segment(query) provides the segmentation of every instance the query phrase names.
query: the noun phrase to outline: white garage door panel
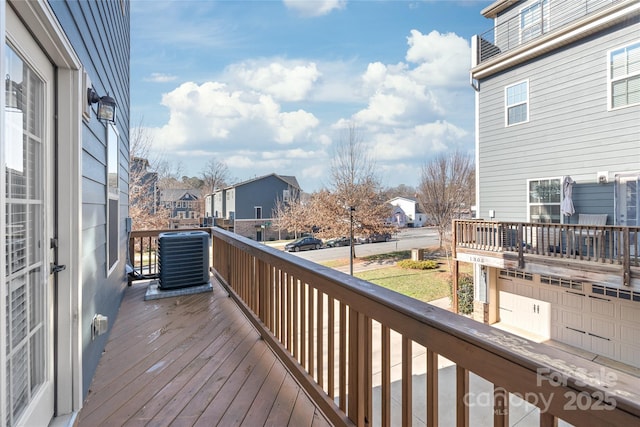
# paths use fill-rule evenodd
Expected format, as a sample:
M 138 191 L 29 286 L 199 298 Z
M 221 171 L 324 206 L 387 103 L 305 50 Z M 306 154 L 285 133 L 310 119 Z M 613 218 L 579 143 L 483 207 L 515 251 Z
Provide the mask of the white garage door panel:
M 513 285 L 515 285 L 515 291 L 514 293 L 525 297 L 532 298 L 533 296 L 533 286 L 529 285 L 525 285 L 517 282 Z
M 640 303 L 602 294 L 592 294 L 589 286 L 582 292 L 576 289 L 563 289 L 562 287 L 511 278 L 507 280 L 498 280 L 498 284 L 501 321 L 538 335 L 548 335 L 550 338 L 587 351 L 613 359 L 640 368 Z
M 557 291 L 542 288 L 540 289 L 539 290 L 539 299 L 553 304 L 557 304 L 559 299 L 559 295 Z
M 629 364 L 633 366 L 640 367 L 640 350 L 636 347 L 623 343 L 621 345 L 621 352 L 620 361 Z
M 610 358 L 616 358 L 615 344 L 613 341 L 598 337 L 590 336 L 590 344 L 588 348 L 592 351 L 598 354 L 603 355 Z
M 585 330 L 583 323 L 583 317 L 582 313 L 570 311 L 560 311 L 560 323 L 565 326 L 566 326 L 583 331 Z
M 625 304 L 620 306 L 621 320 L 626 321 L 632 322 L 640 326 L 640 304 L 636 302 L 631 304 L 637 304 L 639 307 L 634 307 Z
M 591 306 L 591 313 L 614 318 L 615 318 L 615 310 L 616 304 L 610 301 L 592 298 L 589 299 Z
M 625 325 L 620 325 L 620 337 L 623 342 L 631 344 L 636 346 L 640 349 L 640 324 L 635 326 Z
M 596 317 L 590 317 L 590 327 L 588 331 L 599 336 L 611 339 L 615 339 L 617 334 L 616 333 L 616 326 L 615 322 Z
M 582 312 L 585 298 L 584 295 L 575 294 L 566 292 L 562 294 L 562 305 L 567 308 L 571 308 Z
M 584 332 L 580 332 L 561 326 L 559 329 L 559 338 L 558 336 L 559 341 L 563 342 L 570 345 L 581 348 L 584 348 L 586 335 Z

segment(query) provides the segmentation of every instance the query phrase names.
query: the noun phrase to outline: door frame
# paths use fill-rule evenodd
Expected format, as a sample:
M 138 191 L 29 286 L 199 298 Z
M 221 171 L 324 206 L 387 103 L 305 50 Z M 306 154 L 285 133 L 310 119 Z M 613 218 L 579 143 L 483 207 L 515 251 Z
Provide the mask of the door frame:
M 82 362 L 82 305 L 81 282 L 82 272 L 81 263 L 82 243 L 81 200 L 82 112 L 86 97 L 85 81 L 81 62 L 47 2 L 26 2 L 18 0 L 0 1 L 1 16 L 6 17 L 6 8 L 12 8 L 31 32 L 33 37 L 39 44 L 54 66 L 55 100 L 54 108 L 57 119 L 54 124 L 54 138 L 57 186 L 56 208 L 57 228 L 54 232 L 58 240 L 57 263 L 66 265 L 66 270 L 56 274 L 55 285 L 57 292 L 54 309 L 55 343 L 56 363 L 54 367 L 55 394 L 54 417 L 71 414 L 79 410 L 83 401 Z M 3 56 L 6 42 L 6 25 L 3 18 L 0 23 L 0 49 Z M 0 117 L 0 124 L 4 123 L 4 117 Z

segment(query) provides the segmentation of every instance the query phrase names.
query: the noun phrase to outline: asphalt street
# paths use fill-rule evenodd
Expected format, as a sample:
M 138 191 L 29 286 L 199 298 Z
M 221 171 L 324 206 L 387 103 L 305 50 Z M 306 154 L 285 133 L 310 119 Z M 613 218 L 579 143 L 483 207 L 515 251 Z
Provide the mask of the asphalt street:
M 424 228 L 404 229 L 392 235 L 392 240 L 388 242 L 361 244 L 355 245 L 356 257 L 361 257 L 398 251 L 409 250 L 419 248 L 424 248 L 438 245 L 438 234 L 436 229 L 432 227 L 422 227 Z M 316 262 L 325 262 L 333 260 L 349 258 L 349 246 L 344 247 L 330 248 L 325 248 L 318 250 L 311 250 L 299 252 L 291 252 L 296 256 Z

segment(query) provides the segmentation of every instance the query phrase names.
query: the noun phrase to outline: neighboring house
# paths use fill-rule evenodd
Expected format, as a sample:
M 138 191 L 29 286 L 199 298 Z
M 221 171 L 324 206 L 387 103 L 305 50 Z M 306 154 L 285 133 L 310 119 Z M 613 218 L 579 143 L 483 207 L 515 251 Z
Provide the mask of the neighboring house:
M 427 216 L 421 209 L 416 198 L 397 197 L 392 199 L 387 203 L 400 208 L 406 217 L 404 220 L 404 226 L 411 227 L 422 227 L 426 225 L 427 221 Z M 398 218 L 394 209 L 394 217 L 391 222 L 394 224 L 402 218 Z M 402 226 L 399 222 L 399 226 Z
M 0 370 L 0 425 L 7 426 L 71 425 L 74 413 L 80 409 L 105 346 L 108 331 L 117 313 L 126 285 L 129 149 L 129 66 L 130 14 L 128 1 L 0 1 L 0 64 L 5 87 L 0 93 L 0 143 L 2 226 L 0 230 L 0 259 L 6 260 L 0 279 Z
M 139 204 L 150 214 L 155 214 L 160 206 L 160 191 L 158 185 L 158 173 L 149 171 L 149 163 L 147 159 L 137 157 L 133 157 L 130 167 L 130 198 L 129 202 L 131 206 Z
M 161 191 L 161 203 L 163 206 L 171 211 L 170 218 L 175 219 L 198 219 L 202 217 L 201 200 L 201 194 L 200 190 L 194 189 L 166 189 Z
M 283 176 L 273 173 L 267 175 L 248 180 L 219 190 L 205 199 L 212 204 L 205 207 L 205 211 L 212 213 L 213 217 L 232 221 L 235 233 L 260 241 L 276 237 L 278 232 L 271 228 L 271 220 L 278 201 L 289 202 L 293 196 L 302 192 L 295 176 Z
M 600 361 L 602 356 L 640 368 L 640 280 L 638 276 L 638 230 L 640 210 L 640 7 L 639 1 L 499 0 L 484 9 L 481 14 L 493 20 L 494 28 L 473 39 L 471 79 L 476 92 L 477 135 L 476 148 L 477 216 L 493 223 L 476 222 L 464 237 L 457 227 L 457 260 L 475 263 L 475 315 L 488 323 L 502 323 L 577 348 Z M 563 189 L 563 181 L 569 176 L 574 183 L 571 197 Z M 611 227 L 579 225 L 598 218 Z M 571 199 L 576 212 L 571 215 L 560 214 Z

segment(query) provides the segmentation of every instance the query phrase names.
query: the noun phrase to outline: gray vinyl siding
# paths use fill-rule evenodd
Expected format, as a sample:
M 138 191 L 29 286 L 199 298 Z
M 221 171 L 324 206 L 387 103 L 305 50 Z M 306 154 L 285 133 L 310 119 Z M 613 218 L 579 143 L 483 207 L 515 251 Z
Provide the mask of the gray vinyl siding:
M 129 1 L 76 1 L 56 0 L 49 3 L 89 77 L 93 86 L 100 96 L 108 94 L 117 101 L 116 124 L 119 136 L 119 183 L 120 191 L 118 229 L 119 260 L 114 271 L 107 277 L 107 200 L 106 195 L 107 173 L 107 125 L 98 121 L 93 111 L 89 121 L 83 121 L 82 138 L 82 243 L 83 247 L 82 262 L 82 316 L 83 382 L 83 395 L 87 394 L 92 377 L 106 343 L 107 334 L 91 339 L 91 322 L 94 314 L 99 313 L 108 316 L 112 325 L 117 313 L 126 283 L 124 268 L 126 261 L 127 236 L 124 219 L 128 216 L 129 116 Z
M 262 208 L 262 218 L 271 218 L 273 209 L 275 208 L 277 198 L 282 198 L 283 190 L 289 188 L 288 184 L 274 175 L 236 187 L 236 219 L 255 219 L 255 207 L 258 206 Z
M 640 170 L 640 105 L 609 111 L 608 106 L 608 51 L 640 40 L 640 24 L 637 16 L 618 25 L 514 68 L 480 81 L 479 104 L 479 187 L 478 218 L 488 218 L 489 209 L 495 209 L 496 220 L 511 221 L 523 221 L 527 219 L 527 179 L 549 178 L 570 175 L 576 182 L 574 201 L 576 212 L 609 214 L 608 224 L 613 223 L 613 187 L 611 181 L 615 173 Z M 529 122 L 505 128 L 505 87 L 524 80 L 529 80 Z M 609 171 L 610 185 L 596 185 L 597 171 Z

